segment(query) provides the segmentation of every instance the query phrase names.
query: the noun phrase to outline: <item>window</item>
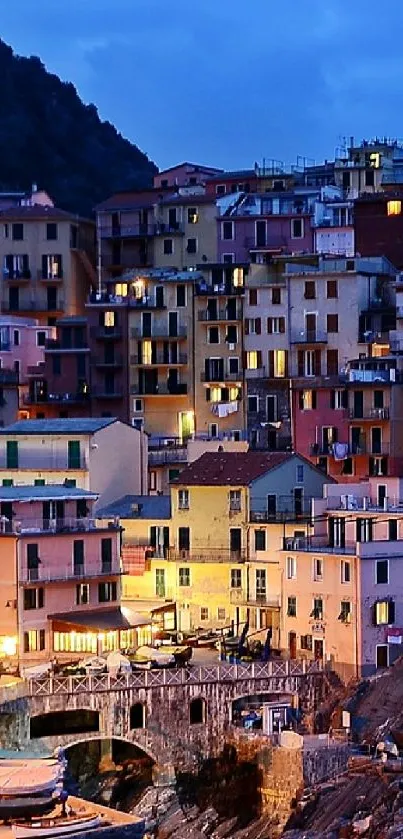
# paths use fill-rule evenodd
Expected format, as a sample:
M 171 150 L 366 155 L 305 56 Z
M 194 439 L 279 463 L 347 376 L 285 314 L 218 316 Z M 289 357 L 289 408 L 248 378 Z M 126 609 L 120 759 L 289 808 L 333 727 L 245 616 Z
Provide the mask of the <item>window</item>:
M 305 650 L 312 651 L 313 646 L 312 639 L 312 634 L 308 634 L 304 636 L 301 636 L 300 647 Z
M 248 412 L 251 413 L 258 413 L 259 407 L 259 397 L 257 396 L 251 395 L 253 396 L 248 396 Z
M 351 620 L 351 603 L 348 601 L 341 601 L 340 609 L 339 620 L 345 623 L 349 623 Z
M 305 299 L 315 299 L 316 297 L 316 286 L 315 281 L 306 281 L 305 283 L 304 294 Z
M 76 605 L 89 605 L 89 585 L 90 584 L 86 583 L 76 585 Z
M 299 485 L 300 484 L 304 482 L 304 467 L 301 463 L 296 466 L 296 481 Z
M 296 617 L 297 615 L 297 604 L 296 597 L 294 596 L 289 596 L 287 599 L 287 616 L 290 617 Z
M 229 507 L 230 511 L 235 512 L 241 512 L 241 490 L 230 490 L 229 497 Z
M 80 469 L 81 465 L 80 441 L 76 441 L 68 441 L 68 468 L 73 469 Z
M 345 170 L 342 174 L 342 183 L 343 189 L 349 189 L 350 187 L 350 172 L 346 172 Z
M 13 340 L 14 346 L 19 346 L 20 344 L 20 332 L 18 329 L 14 329 L 16 330 L 13 330 Z
M 234 226 L 232 221 L 226 221 L 222 223 L 221 232 L 221 236 L 222 240 L 233 240 L 234 238 Z
M 76 576 L 84 573 L 84 540 L 73 540 L 73 572 Z
M 400 200 L 389 200 L 387 203 L 387 214 L 388 216 L 395 215 L 400 215 L 402 211 L 402 201 Z
M 157 473 L 155 470 L 151 470 L 150 472 L 149 470 L 149 479 L 148 483 L 150 492 L 151 491 L 155 491 L 157 487 Z
M 45 479 L 35 479 L 34 481 L 34 485 L 37 486 L 45 486 L 46 484 Z
M 280 305 L 281 303 L 281 288 L 272 288 L 271 297 L 272 306 L 273 305 Z
M 227 329 L 226 340 L 228 344 L 235 344 L 238 342 L 238 338 L 237 327 L 236 325 L 228 325 Z
M 2 479 L 2 486 L 5 487 L 9 486 L 13 486 L 13 479 Z
M 226 253 L 222 254 L 222 262 L 225 264 L 233 264 L 235 261 L 235 254 L 233 253 Z
M 258 294 L 257 289 L 254 288 L 249 290 L 249 305 L 252 306 L 257 306 L 258 304 Z
M 321 558 L 314 557 L 313 560 L 313 577 L 314 581 L 322 581 L 323 579 L 323 559 Z
M 275 378 L 282 378 L 286 377 L 287 373 L 287 350 L 275 350 L 273 351 L 269 351 L 269 375 L 271 378 L 271 369 L 272 371 L 272 376 Z
M 208 434 L 210 439 L 215 439 L 218 437 L 219 433 L 219 428 L 217 423 L 209 423 L 208 426 Z
M 215 326 L 211 327 L 208 327 L 208 343 L 211 344 L 219 344 L 219 327 Z
M 250 318 L 245 320 L 245 330 L 246 334 L 261 334 L 261 318 Z
M 256 595 L 256 601 L 266 601 L 266 569 L 257 569 L 255 573 Z
M 389 567 L 388 560 L 376 560 L 376 584 L 389 584 Z
M 286 563 L 287 575 L 287 579 L 296 579 L 297 575 L 297 561 L 295 557 L 287 557 Z
M 201 607 L 200 612 L 200 617 L 201 621 L 207 621 L 209 618 L 209 611 L 208 607 Z
M 341 410 L 346 408 L 348 404 L 347 391 L 340 389 L 336 389 L 331 391 L 331 396 L 330 394 L 331 401 L 330 408 L 336 410 Z
M 237 569 L 231 569 L 231 579 L 230 583 L 231 589 L 241 589 L 242 585 L 242 574 L 241 569 L 235 568 Z
M 177 285 L 176 290 L 176 305 L 178 308 L 187 306 L 186 305 L 186 286 L 184 285 Z
M 317 396 L 316 391 L 310 390 L 304 390 L 299 392 L 299 408 L 304 411 L 311 410 L 315 410 L 317 406 Z
M 178 508 L 181 510 L 188 510 L 189 508 L 189 491 L 186 489 L 182 489 L 178 490 Z
M 187 219 L 189 224 L 195 224 L 198 222 L 199 218 L 197 210 L 197 207 L 188 207 L 187 214 Z
M 166 593 L 165 576 L 165 569 L 161 569 L 157 568 L 155 571 L 155 586 L 156 596 L 161 597 L 165 597 Z
M 216 195 L 224 195 L 226 192 L 226 185 L 224 184 L 218 184 L 220 185 L 216 185 Z
M 327 298 L 330 299 L 334 299 L 338 298 L 338 284 L 337 280 L 328 280 L 327 283 Z
M 46 338 L 46 332 L 42 330 L 36 332 L 36 342 L 38 347 L 43 347 L 45 346 Z
M 163 251 L 164 255 L 172 255 L 173 253 L 173 240 L 171 239 L 164 239 L 163 242 Z
M 295 218 L 291 220 L 291 239 L 298 239 L 303 238 L 304 234 L 304 220 L 301 218 Z
M 30 589 L 24 589 L 24 610 L 34 610 L 43 608 L 44 604 L 44 588 L 32 588 Z
M 331 349 L 327 350 L 326 357 L 326 368 L 328 376 L 334 376 L 338 375 L 339 370 L 339 366 L 338 349 Z
M 327 317 L 327 332 L 330 333 L 337 333 L 338 331 L 338 315 L 336 314 L 328 314 Z
M 362 543 L 367 542 L 371 542 L 373 539 L 373 520 L 368 518 L 358 518 L 356 522 L 356 541 Z
M 18 441 L 7 441 L 6 446 L 6 468 L 18 468 L 19 464 L 18 451 Z
M 255 530 L 255 550 L 256 552 L 261 551 L 266 551 L 266 531 L 264 530 Z
M 202 724 L 206 722 L 206 704 L 204 699 L 197 697 L 190 702 L 189 715 L 189 721 L 191 725 L 198 724 Z
M 373 169 L 370 169 L 365 171 L 365 186 L 369 186 L 372 187 L 375 185 L 375 174 Z
M 115 312 L 113 311 L 105 311 L 103 314 L 103 325 L 106 327 L 110 328 L 115 326 Z
M 24 236 L 24 232 L 23 225 L 22 223 L 13 223 L 12 226 L 12 239 L 15 241 L 19 241 L 23 240 Z
M 23 640 L 24 650 L 25 653 L 41 651 L 45 650 L 45 629 L 39 630 L 31 630 L 24 632 Z
M 230 375 L 234 375 L 238 376 L 239 374 L 239 359 L 236 357 L 230 357 L 228 360 L 228 371 Z
M 10 224 L 6 223 L 3 226 L 4 239 L 5 238 L 9 238 L 9 225 Z
M 195 238 L 188 238 L 187 241 L 187 245 L 186 249 L 188 254 L 196 254 L 197 250 L 197 239 Z
M 390 541 L 394 541 L 398 540 L 398 520 L 396 519 L 390 519 L 388 522 L 388 538 Z
M 101 543 L 101 569 L 103 573 L 110 573 L 112 569 L 112 538 L 102 538 Z
M 394 623 L 395 619 L 395 604 L 393 600 L 382 600 L 384 601 L 379 601 L 374 604 L 373 615 L 373 622 L 375 626 L 382 625 L 389 625 Z
M 108 581 L 106 582 L 98 583 L 98 602 L 111 602 L 117 600 L 117 583 Z
M 317 620 L 322 620 L 323 618 L 323 602 L 322 598 L 314 598 L 313 603 L 313 608 L 310 616 Z
M 224 621 L 226 618 L 226 612 L 225 608 L 221 607 L 218 607 L 217 610 L 217 619 L 220 621 Z
M 350 561 L 346 560 L 342 560 L 341 563 L 341 583 L 346 584 L 351 582 L 351 565 Z
M 179 586 L 182 587 L 190 587 L 190 569 L 186 567 L 182 567 L 180 568 L 179 569 Z
M 46 238 L 48 241 L 52 241 L 57 240 L 58 236 L 58 228 L 57 223 L 47 223 L 46 228 Z
M 268 334 L 281 334 L 285 333 L 285 317 L 269 317 L 267 320 L 267 330 Z
M 60 278 L 63 276 L 62 267 L 62 254 L 42 254 L 42 277 L 45 279 L 49 279 Z

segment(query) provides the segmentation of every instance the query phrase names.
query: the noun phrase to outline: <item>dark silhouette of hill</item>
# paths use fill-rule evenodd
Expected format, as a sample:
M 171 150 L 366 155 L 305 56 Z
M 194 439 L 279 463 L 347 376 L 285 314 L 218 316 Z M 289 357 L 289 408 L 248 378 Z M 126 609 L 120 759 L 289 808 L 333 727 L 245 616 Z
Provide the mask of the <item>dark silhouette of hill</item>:
M 138 148 L 120 135 L 112 124 L 100 120 L 94 104 L 86 105 L 81 101 L 73 84 L 63 82 L 55 75 L 48 72 L 38 57 L 23 58 L 15 55 L 10 47 L 0 40 L 0 190 L 29 190 L 33 182 L 49 193 L 58 206 L 87 216 L 92 214 L 94 206 L 116 190 L 152 186 L 152 176 L 158 169 Z

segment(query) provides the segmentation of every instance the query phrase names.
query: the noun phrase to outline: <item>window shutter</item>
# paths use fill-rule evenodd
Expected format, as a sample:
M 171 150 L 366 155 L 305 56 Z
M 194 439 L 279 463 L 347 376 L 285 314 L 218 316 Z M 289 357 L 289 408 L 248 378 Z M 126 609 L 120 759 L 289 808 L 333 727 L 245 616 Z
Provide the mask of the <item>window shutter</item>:
M 42 255 L 42 275 L 43 277 L 47 277 L 48 272 L 48 268 L 47 255 Z
M 274 352 L 273 350 L 269 350 L 268 355 L 269 376 L 269 378 L 274 378 Z
M 313 390 L 312 393 L 312 409 L 315 410 L 317 406 L 317 394 L 316 390 Z
M 210 388 L 206 388 L 206 402 L 210 402 L 210 397 L 211 393 Z
M 245 335 L 249 335 L 249 319 L 245 319 Z
M 285 333 L 285 319 L 284 317 L 280 317 L 279 320 L 279 329 L 280 333 Z
M 377 617 L 376 612 L 377 602 L 373 603 L 371 608 L 372 618 L 372 625 L 375 626 L 377 625 Z
M 356 538 L 357 542 L 361 542 L 362 536 L 362 522 L 360 518 L 359 517 L 356 521 Z
M 27 274 L 29 270 L 29 261 L 28 254 L 24 254 L 22 259 L 22 263 L 23 269 L 24 274 Z
M 334 534 L 334 522 L 333 518 L 329 518 L 329 541 L 330 547 L 334 547 L 334 541 L 335 543 Z
M 150 546 L 155 549 L 156 547 L 156 526 L 151 526 L 150 529 Z
M 5 260 L 5 264 L 6 270 L 10 273 L 14 272 L 13 271 L 13 255 L 6 255 Z
M 288 377 L 288 360 L 289 356 L 288 354 L 288 350 L 285 350 L 285 377 Z
M 373 521 L 374 520 L 370 519 L 368 525 L 369 523 L 368 529 L 369 541 L 373 541 Z
M 331 409 L 335 409 L 335 391 L 333 390 L 331 390 L 330 397 L 330 405 Z
M 304 374 L 304 351 L 299 349 L 298 354 L 298 376 L 303 376 Z
M 343 390 L 342 395 L 342 403 L 344 409 L 348 408 L 348 394 L 347 390 Z
M 395 602 L 391 599 L 388 604 L 388 624 L 393 624 L 395 621 Z
M 262 367 L 262 353 L 259 349 L 257 352 L 257 365 L 259 369 Z
M 256 334 L 260 335 L 261 333 L 261 318 L 256 318 L 255 324 L 256 328 Z
M 299 409 L 302 410 L 304 409 L 304 404 L 303 391 L 300 391 L 299 394 Z
M 267 319 L 267 332 L 268 334 L 272 334 L 272 319 L 273 318 L 269 317 Z
M 39 632 L 39 650 L 42 651 L 45 649 L 45 631 L 44 629 L 40 629 Z
M 319 350 L 315 350 L 314 353 L 314 368 L 315 376 L 320 376 L 321 374 L 321 351 Z

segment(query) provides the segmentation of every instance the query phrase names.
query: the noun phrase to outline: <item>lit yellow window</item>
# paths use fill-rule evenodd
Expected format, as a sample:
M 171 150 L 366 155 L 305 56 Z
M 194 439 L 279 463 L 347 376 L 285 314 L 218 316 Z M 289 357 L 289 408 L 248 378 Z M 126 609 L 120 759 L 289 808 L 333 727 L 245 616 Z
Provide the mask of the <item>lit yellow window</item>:
M 376 625 L 383 624 L 387 624 L 389 619 L 389 605 L 388 601 L 376 602 Z
M 244 285 L 244 272 L 243 268 L 234 268 L 233 277 L 233 283 L 234 287 L 243 287 Z
M 221 401 L 221 388 L 219 387 L 211 387 L 210 390 L 210 402 L 217 402 Z
M 285 350 L 275 350 L 274 353 L 274 377 L 285 377 L 286 373 L 286 354 Z
M 125 297 L 127 296 L 127 283 L 117 283 L 115 286 L 115 292 L 116 296 L 120 296 Z
M 378 153 L 374 152 L 370 154 L 370 165 L 372 168 L 376 168 L 376 169 L 380 167 L 380 160 L 381 156 L 380 153 Z
M 230 387 L 229 390 L 229 401 L 235 401 L 238 399 L 239 393 L 239 388 L 237 387 Z
M 258 368 L 258 355 L 257 351 L 248 351 L 246 361 L 247 359 L 247 369 L 252 370 L 254 370 Z
M 106 311 L 104 314 L 104 325 L 107 327 L 113 327 L 115 324 L 115 312 L 111 311 Z
M 145 285 L 143 280 L 141 279 L 137 279 L 132 285 L 133 292 L 136 299 L 142 299 L 145 295 Z
M 400 215 L 402 210 L 402 202 L 399 200 L 391 200 L 387 202 L 387 214 L 388 216 L 395 215 Z
M 142 346 L 142 363 L 145 364 L 151 364 L 152 362 L 152 342 L 150 341 L 143 341 Z

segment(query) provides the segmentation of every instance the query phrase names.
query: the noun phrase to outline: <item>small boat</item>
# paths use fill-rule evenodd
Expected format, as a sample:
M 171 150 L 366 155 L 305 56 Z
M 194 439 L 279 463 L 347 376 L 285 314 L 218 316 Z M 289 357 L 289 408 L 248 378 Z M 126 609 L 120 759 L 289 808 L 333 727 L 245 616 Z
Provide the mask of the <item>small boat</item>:
M 96 828 L 101 824 L 101 815 L 93 813 L 79 816 L 63 816 L 47 817 L 39 819 L 35 819 L 30 822 L 14 822 L 12 825 L 12 832 L 15 839 L 29 839 L 29 837 L 46 837 L 63 836 L 79 832 L 79 833 Z
M 159 649 L 144 645 L 138 648 L 137 650 L 126 653 L 134 669 L 150 669 L 154 667 L 167 667 L 175 665 L 175 657 L 170 653 L 166 653 Z
M 41 796 L 15 796 L 5 797 L 3 795 L 0 799 L 0 820 L 2 821 L 19 818 L 27 818 L 47 814 L 53 810 L 56 802 L 54 795 L 43 795 Z
M 192 657 L 193 651 L 192 647 L 188 645 L 167 645 L 163 644 L 159 649 L 161 652 L 173 656 L 176 664 L 179 665 L 183 665 L 190 661 Z

